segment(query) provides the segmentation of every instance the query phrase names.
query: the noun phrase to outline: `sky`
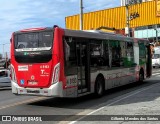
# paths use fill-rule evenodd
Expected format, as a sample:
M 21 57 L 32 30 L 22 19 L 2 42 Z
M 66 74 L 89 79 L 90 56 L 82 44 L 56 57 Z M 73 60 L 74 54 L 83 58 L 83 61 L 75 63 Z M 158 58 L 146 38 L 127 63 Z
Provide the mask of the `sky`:
M 2 54 L 6 52 L 9 53 L 9 46 L 11 35 L 14 32 L 23 29 L 37 27 L 53 27 L 53 25 L 57 25 L 60 27 L 65 28 L 65 17 L 73 15 L 79 14 L 80 10 L 80 0 L 0 0 L 0 54 Z M 120 0 L 83 0 L 84 13 L 94 11 L 112 8 L 120 6 Z

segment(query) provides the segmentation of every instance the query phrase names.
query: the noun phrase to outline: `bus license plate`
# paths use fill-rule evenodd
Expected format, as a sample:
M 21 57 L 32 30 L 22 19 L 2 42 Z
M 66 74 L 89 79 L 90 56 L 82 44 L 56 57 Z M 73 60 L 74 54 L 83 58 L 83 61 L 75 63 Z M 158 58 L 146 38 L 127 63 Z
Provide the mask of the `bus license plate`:
M 38 81 L 30 81 L 29 79 L 28 84 L 29 85 L 38 85 Z
M 40 91 L 38 90 L 27 90 L 27 93 L 40 93 Z

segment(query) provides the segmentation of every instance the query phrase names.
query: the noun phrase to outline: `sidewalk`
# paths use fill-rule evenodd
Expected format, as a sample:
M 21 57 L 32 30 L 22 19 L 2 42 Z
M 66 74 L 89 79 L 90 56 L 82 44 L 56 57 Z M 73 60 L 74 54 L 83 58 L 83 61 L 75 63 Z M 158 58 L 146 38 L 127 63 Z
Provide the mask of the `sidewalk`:
M 73 121 L 69 124 L 78 123 L 87 123 L 85 124 L 91 123 L 95 123 L 120 124 L 133 124 L 137 123 L 144 124 L 151 124 L 160 123 L 160 83 L 157 83 L 150 86 L 145 87 L 123 95 L 112 99 L 106 102 L 101 104 L 101 107 L 87 114 L 87 116 L 81 118 L 75 121 Z M 125 121 L 125 117 L 132 117 L 131 121 L 130 121 L 126 119 Z M 141 120 L 141 117 L 144 118 L 144 121 Z M 134 117 L 135 115 L 135 119 L 134 121 Z M 93 116 L 96 115 L 98 116 Z M 90 121 L 85 121 L 88 120 Z M 104 120 L 106 121 L 101 121 Z M 117 118 L 116 116 L 117 114 Z

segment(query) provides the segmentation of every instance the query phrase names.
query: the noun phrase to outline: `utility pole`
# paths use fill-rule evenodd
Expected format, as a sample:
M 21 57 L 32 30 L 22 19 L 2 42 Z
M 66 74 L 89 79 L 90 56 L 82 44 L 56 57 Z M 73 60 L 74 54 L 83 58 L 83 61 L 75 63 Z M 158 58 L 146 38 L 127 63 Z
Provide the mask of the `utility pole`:
M 127 35 L 127 37 L 130 37 L 130 25 L 129 25 L 129 4 L 126 2 L 126 5 L 125 5 L 126 6 L 126 35 Z M 126 0 L 127 1 L 127 0 Z
M 8 56 L 6 51 L 5 55 L 6 67 L 5 67 L 7 70 L 8 66 Z
M 1 58 L 5 58 L 4 47 L 5 44 L 3 44 L 3 57 Z
M 129 7 L 133 5 L 142 3 L 142 0 L 125 0 L 126 14 L 126 25 L 125 32 L 128 37 L 130 37 L 130 20 L 132 20 L 138 17 L 139 17 L 139 16 L 138 12 L 134 12 L 134 13 L 130 15 L 129 11 Z
M 2 44 L 0 44 L 1 45 L 2 45 L 2 52 L 1 50 L 2 54 L 2 59 L 6 58 L 5 57 L 5 45 L 9 44 L 11 43 L 4 43 Z
M 80 0 L 80 30 L 83 30 L 83 0 Z
M 156 43 L 158 43 L 158 34 L 157 25 L 155 25 L 156 37 Z

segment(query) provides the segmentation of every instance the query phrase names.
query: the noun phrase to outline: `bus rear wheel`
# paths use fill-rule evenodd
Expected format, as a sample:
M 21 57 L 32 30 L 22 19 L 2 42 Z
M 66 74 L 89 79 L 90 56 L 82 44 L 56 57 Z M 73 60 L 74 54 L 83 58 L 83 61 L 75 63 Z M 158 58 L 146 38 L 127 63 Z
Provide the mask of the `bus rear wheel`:
M 143 70 L 140 70 L 139 75 L 139 82 L 143 82 L 144 78 L 144 74 Z
M 104 92 L 105 87 L 104 89 L 104 82 L 105 84 L 104 79 L 102 76 L 98 76 L 95 83 L 95 93 L 96 97 L 100 97 L 103 96 Z

